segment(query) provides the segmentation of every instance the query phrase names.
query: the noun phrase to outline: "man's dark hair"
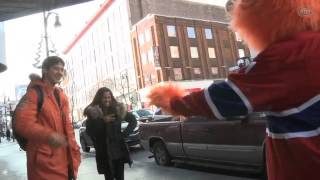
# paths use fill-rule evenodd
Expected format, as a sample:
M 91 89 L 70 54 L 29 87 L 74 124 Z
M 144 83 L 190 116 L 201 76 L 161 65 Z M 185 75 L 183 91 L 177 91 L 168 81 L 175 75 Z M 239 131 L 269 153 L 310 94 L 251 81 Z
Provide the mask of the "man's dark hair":
M 63 64 L 64 67 L 65 63 L 62 58 L 61 58 L 57 56 L 50 56 L 46 58 L 43 62 L 41 67 L 43 68 L 41 69 L 48 69 L 53 66 L 59 63 Z

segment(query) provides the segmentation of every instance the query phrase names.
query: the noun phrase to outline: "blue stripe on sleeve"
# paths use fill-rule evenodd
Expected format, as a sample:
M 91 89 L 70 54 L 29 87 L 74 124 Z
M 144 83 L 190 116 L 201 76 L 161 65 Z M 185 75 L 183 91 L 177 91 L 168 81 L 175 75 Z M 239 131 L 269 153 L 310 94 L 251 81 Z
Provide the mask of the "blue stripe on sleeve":
M 215 83 L 211 85 L 208 89 L 208 91 L 210 98 L 212 102 L 223 117 L 229 117 L 242 115 L 246 115 L 248 112 L 248 110 L 244 103 L 236 92 L 225 82 L 218 82 L 220 83 Z
M 320 126 L 319 113 L 320 115 L 320 102 L 318 102 L 301 111 L 297 113 L 291 114 L 287 116 L 281 116 L 277 117 L 277 116 L 268 115 L 268 127 L 270 132 L 275 133 L 289 133 L 305 131 L 310 131 L 318 129 Z

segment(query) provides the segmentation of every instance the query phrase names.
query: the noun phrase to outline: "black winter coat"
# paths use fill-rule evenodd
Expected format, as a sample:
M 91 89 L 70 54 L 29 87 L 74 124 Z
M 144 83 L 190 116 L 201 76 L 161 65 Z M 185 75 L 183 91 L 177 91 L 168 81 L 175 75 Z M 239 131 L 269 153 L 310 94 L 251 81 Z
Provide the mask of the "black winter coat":
M 110 136 L 110 128 L 111 124 L 105 122 L 101 119 L 92 119 L 91 120 L 89 116 L 86 125 L 86 131 L 93 141 L 96 152 L 96 158 L 97 170 L 99 174 L 113 174 L 111 151 L 110 142 L 110 138 L 107 136 Z M 113 132 L 112 136 L 120 140 L 120 147 L 123 161 L 131 166 L 132 165 L 132 161 L 129 153 L 129 149 L 124 139 L 126 137 L 131 133 L 132 133 L 137 124 L 135 116 L 131 113 L 130 113 L 123 109 L 122 104 L 118 104 L 119 108 L 117 110 L 116 117 L 118 122 L 112 124 Z M 121 133 L 121 121 L 126 121 L 129 123 L 126 129 Z

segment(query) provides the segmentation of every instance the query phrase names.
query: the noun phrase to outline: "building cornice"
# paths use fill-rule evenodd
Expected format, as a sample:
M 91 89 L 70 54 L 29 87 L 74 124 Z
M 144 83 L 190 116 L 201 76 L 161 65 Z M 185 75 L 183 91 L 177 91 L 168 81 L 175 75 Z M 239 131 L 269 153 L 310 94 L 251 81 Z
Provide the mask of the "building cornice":
M 116 0 L 106 0 L 104 4 L 103 3 L 99 10 L 91 19 L 82 30 L 69 45 L 63 52 L 63 54 L 68 54 L 70 51 L 84 35 L 93 25 L 103 14 L 115 1 Z

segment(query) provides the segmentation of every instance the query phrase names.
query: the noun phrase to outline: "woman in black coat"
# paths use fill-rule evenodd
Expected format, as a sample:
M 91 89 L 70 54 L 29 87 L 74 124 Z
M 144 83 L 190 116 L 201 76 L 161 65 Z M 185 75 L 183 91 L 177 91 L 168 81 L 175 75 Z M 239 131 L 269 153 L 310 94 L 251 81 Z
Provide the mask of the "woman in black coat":
M 96 157 L 97 169 L 99 174 L 104 174 L 106 180 L 124 180 L 124 163 L 128 163 L 131 167 L 132 161 L 130 157 L 128 146 L 123 139 L 128 136 L 133 131 L 137 124 L 137 122 L 134 116 L 126 110 L 125 106 L 121 103 L 118 103 L 114 97 L 111 90 L 107 88 L 103 87 L 98 90 L 92 102 L 85 108 L 84 115 L 88 117 L 86 124 L 86 130 L 88 135 L 92 138 L 96 152 Z M 121 133 L 121 121 L 126 121 L 129 123 L 126 129 Z

